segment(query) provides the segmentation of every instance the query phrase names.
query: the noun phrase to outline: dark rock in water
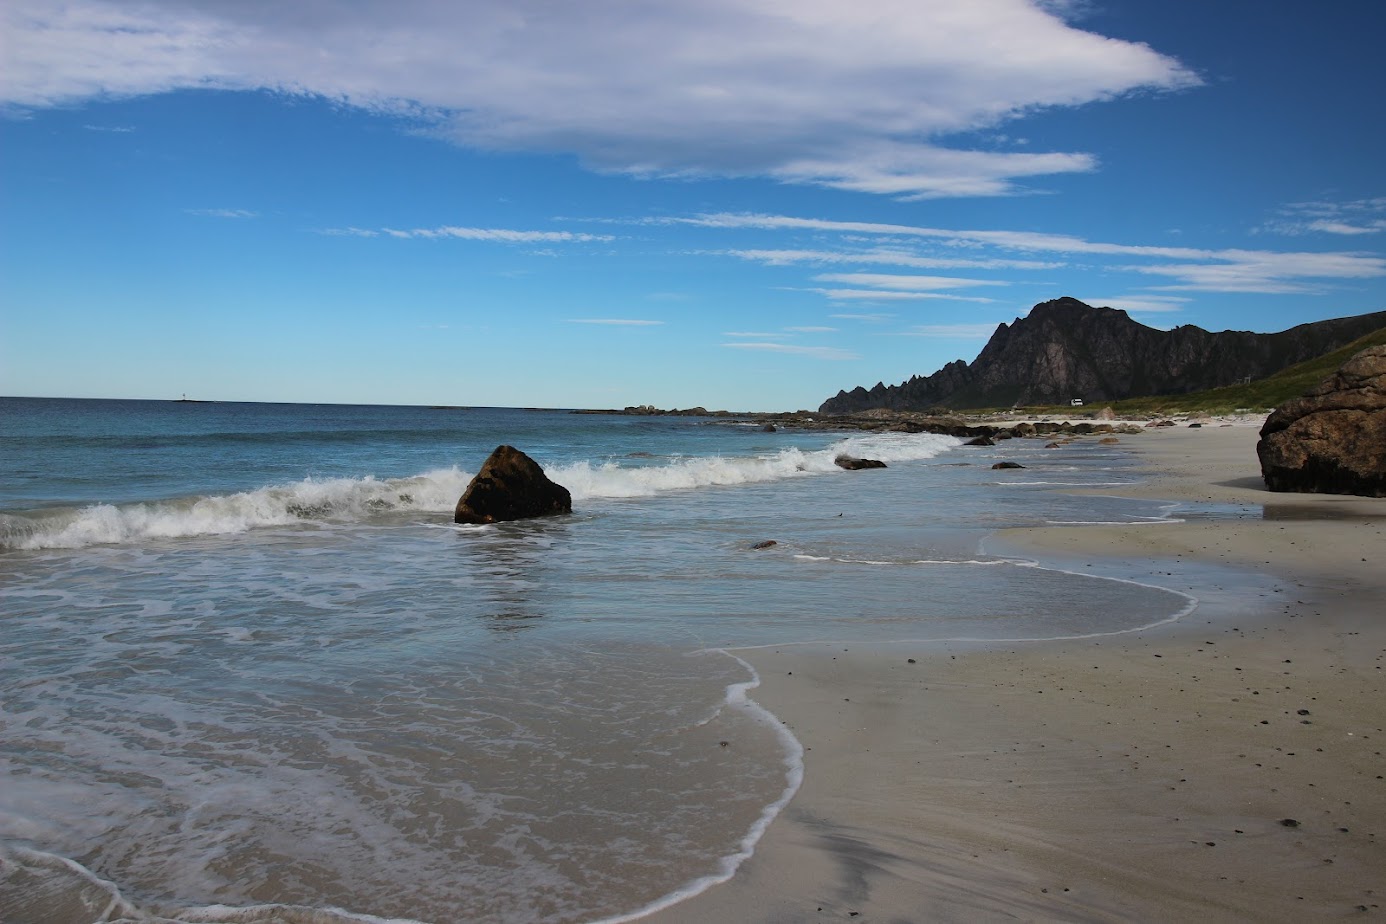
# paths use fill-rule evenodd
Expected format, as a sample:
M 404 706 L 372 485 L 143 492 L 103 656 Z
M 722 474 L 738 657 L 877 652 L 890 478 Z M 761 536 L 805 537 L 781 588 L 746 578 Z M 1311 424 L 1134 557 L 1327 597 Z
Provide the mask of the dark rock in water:
M 1005 469 L 1023 469 L 1026 467 L 1018 463 L 1006 461 L 1008 462 L 997 462 L 990 467 L 994 470 Z
M 1282 404 L 1265 420 L 1257 447 L 1264 481 L 1270 490 L 1386 497 L 1386 345 L 1377 345 L 1355 354 L 1336 373 L 1301 397 Z
M 751 550 L 759 550 L 773 547 L 779 544 L 774 540 L 767 540 L 758 542 L 751 546 Z
M 870 459 L 862 459 L 844 455 L 838 455 L 833 462 L 839 467 L 848 470 L 856 470 L 880 468 L 887 468 L 886 464 L 882 461 Z
M 765 432 L 777 432 L 777 427 L 773 424 L 766 423 L 761 429 Z
M 456 506 L 454 519 L 456 523 L 479 524 L 571 513 L 572 507 L 570 491 L 548 479 L 541 467 L 524 453 L 508 445 L 500 445 L 490 456 L 468 486 Z
M 995 445 L 995 441 L 988 437 L 984 436 L 980 436 L 964 442 L 964 446 L 991 446 Z
M 1062 443 L 1056 441 L 1046 444 L 1045 449 L 1055 449 L 1061 447 Z
M 1195 422 L 1188 424 L 1188 428 L 1200 428 L 1204 425 L 1200 422 Z
M 1097 441 L 1101 445 L 1106 445 L 1117 444 L 1120 442 L 1118 438 L 1114 437 L 1105 437 Z
M 1012 427 L 1010 432 L 1014 437 L 1027 438 L 1035 436 L 1038 432 L 1038 428 L 1033 424 L 1026 422 L 1021 422 Z

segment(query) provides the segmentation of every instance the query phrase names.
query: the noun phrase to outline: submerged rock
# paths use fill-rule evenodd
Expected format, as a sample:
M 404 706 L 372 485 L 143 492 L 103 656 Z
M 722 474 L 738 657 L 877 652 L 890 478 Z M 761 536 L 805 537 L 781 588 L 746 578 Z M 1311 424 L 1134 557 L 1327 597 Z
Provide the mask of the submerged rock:
M 848 470 L 856 470 L 880 468 L 887 468 L 887 464 L 879 460 L 855 458 L 844 454 L 836 457 L 834 461 L 838 467 Z
M 1263 426 L 1257 448 L 1264 481 L 1270 490 L 1386 497 L 1386 345 L 1378 345 L 1355 354 L 1338 371 L 1300 398 L 1292 399 L 1273 411 Z
M 454 519 L 456 523 L 481 524 L 572 513 L 571 492 L 548 478 L 541 467 L 523 452 L 508 445 L 500 445 L 490 456 L 468 486 L 456 505 Z
M 1009 461 L 997 462 L 990 467 L 994 470 L 1007 469 L 1023 469 L 1026 467 L 1021 464 Z

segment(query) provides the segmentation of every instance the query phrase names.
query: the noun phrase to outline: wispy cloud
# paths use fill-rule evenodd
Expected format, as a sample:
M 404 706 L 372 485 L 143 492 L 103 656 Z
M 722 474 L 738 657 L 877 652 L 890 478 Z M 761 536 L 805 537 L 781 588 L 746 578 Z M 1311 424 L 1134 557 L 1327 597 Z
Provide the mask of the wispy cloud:
M 889 313 L 836 313 L 829 316 L 835 319 L 861 321 L 872 323 L 878 323 L 892 320 L 897 316 Z
M 837 332 L 836 328 L 825 326 L 791 326 L 784 329 L 790 332 L 811 334 L 828 333 Z
M 546 231 L 445 226 L 436 228 L 402 230 L 393 228 L 365 229 L 354 227 L 324 229 L 319 233 L 330 236 L 385 237 L 397 239 L 424 239 L 428 240 L 451 239 L 505 243 L 564 243 L 605 242 L 615 240 L 615 236 L 563 231 Z
M 258 217 L 258 213 L 250 210 L 238 209 L 215 208 L 213 209 L 189 209 L 185 210 L 188 214 L 205 217 L 232 219 L 245 219 Z
M 917 325 L 904 332 L 907 336 L 916 336 L 941 339 L 976 340 L 987 340 L 996 330 L 999 324 L 955 324 L 933 325 Z
M 817 359 L 836 361 L 861 359 L 860 355 L 849 351 L 831 347 L 790 344 L 771 342 L 732 342 L 722 344 L 725 348 L 771 352 L 804 356 Z
M 1081 300 L 1090 305 L 1122 309 L 1133 313 L 1161 313 L 1182 311 L 1190 301 L 1188 297 L 1152 295 L 1143 294 L 1113 297 L 1086 297 Z
M 596 325 L 623 326 L 643 327 L 663 325 L 665 322 L 657 320 L 612 318 L 580 318 L 576 319 L 569 319 L 569 323 Z
M 119 134 L 132 133 L 137 130 L 132 126 L 114 125 L 116 126 L 106 126 L 91 124 L 87 124 L 82 127 L 88 131 Z
M 912 292 L 920 292 L 993 285 L 1008 285 L 1003 281 L 971 279 L 956 277 L 863 273 L 849 273 L 845 274 L 823 274 L 814 277 L 815 281 L 844 283 L 850 285 L 862 285 L 883 289 Z
M 43 107 L 196 88 L 273 91 L 322 97 L 375 112 L 409 115 L 455 143 L 491 151 L 572 152 L 593 169 L 653 176 L 753 176 L 908 198 L 1011 194 L 1032 177 L 1092 170 L 1096 162 L 1089 152 L 968 150 L 947 147 L 944 140 L 1042 109 L 1101 103 L 1132 92 L 1176 90 L 1198 84 L 1198 78 L 1178 62 L 1140 43 L 1110 38 L 1069 25 L 1051 0 L 992 0 L 962 4 L 946 0 L 783 3 L 779 0 L 680 0 L 636 5 L 605 0 L 570 5 L 534 0 L 473 0 L 462 5 L 406 0 L 391 4 L 228 4 L 171 0 L 69 0 L 61 4 L 0 5 L 0 27 L 8 37 L 0 102 L 21 107 Z
M 1386 196 L 1338 202 L 1320 201 L 1293 203 L 1280 208 L 1277 217 L 1259 227 L 1258 231 L 1292 235 L 1319 233 L 1343 236 L 1369 235 L 1386 231 Z
M 1321 219 L 1310 222 L 1307 226 L 1308 230 L 1340 235 L 1352 236 L 1378 233 L 1386 230 L 1386 219 L 1375 219 L 1363 224 L 1355 224 L 1345 221 Z
M 835 251 L 800 249 L 768 250 L 745 249 L 725 251 L 728 255 L 768 265 L 789 265 L 801 263 L 821 264 L 880 265 L 927 269 L 1006 269 L 1039 270 L 1061 268 L 1064 262 L 989 258 L 970 258 L 926 256 L 896 249 L 876 249 L 861 251 Z
M 1319 291 L 1321 284 L 1314 280 L 1366 279 L 1386 276 L 1386 256 L 1359 252 L 1303 252 L 1237 249 L 1209 249 L 1091 241 L 1077 236 L 1028 231 L 957 229 L 747 213 L 717 213 L 698 216 L 668 218 L 657 221 L 720 229 L 749 229 L 794 232 L 834 232 L 846 235 L 877 235 L 938 241 L 956 247 L 991 247 L 999 250 L 1146 260 L 1150 262 L 1118 266 L 1122 270 L 1173 278 L 1173 284 L 1159 288 L 1273 294 Z M 834 297 L 861 298 L 861 294 L 838 292 Z
M 969 297 L 937 292 L 919 292 L 877 289 L 825 288 L 813 288 L 806 290 L 819 293 L 835 301 L 867 300 L 892 301 L 942 300 L 967 302 L 983 304 L 992 303 L 993 299 L 981 297 Z

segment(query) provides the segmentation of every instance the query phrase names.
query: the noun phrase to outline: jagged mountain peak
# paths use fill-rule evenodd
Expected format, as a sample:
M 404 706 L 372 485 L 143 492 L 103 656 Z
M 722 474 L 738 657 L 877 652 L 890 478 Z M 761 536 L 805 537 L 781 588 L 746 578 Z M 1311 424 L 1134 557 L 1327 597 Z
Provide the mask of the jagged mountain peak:
M 1386 312 L 1308 323 L 1277 333 L 1261 334 L 1244 331 L 1209 332 L 1191 324 L 1164 331 L 1135 322 L 1123 309 L 1091 306 L 1069 296 L 1036 304 L 1025 317 L 1000 324 L 974 362 L 955 361 L 929 376 L 914 376 L 900 385 L 842 391 L 819 407 L 822 413 L 839 414 L 874 408 L 924 410 L 935 407 L 977 407 L 1106 400 L 1157 394 L 1180 394 L 1266 376 L 1288 366 L 1326 353 L 1386 324 Z

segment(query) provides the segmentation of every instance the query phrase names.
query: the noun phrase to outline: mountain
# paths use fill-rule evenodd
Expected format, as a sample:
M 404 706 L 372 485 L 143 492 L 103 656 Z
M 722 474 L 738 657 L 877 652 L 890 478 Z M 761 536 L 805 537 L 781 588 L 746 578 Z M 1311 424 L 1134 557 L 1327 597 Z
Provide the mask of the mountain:
M 916 376 L 899 385 L 845 390 L 821 404 L 820 414 L 846 414 L 873 408 L 912 410 L 1067 403 L 1076 398 L 1089 402 L 1152 395 L 1188 393 L 1263 378 L 1287 367 L 1337 349 L 1370 332 L 1386 326 L 1386 311 L 1303 324 L 1278 333 L 1262 334 L 1243 331 L 1210 332 L 1189 324 L 1166 332 L 1141 325 L 1120 309 L 1092 307 L 1068 297 L 1037 304 L 1024 319 L 1000 325 L 972 364 L 958 360 L 925 377 Z

